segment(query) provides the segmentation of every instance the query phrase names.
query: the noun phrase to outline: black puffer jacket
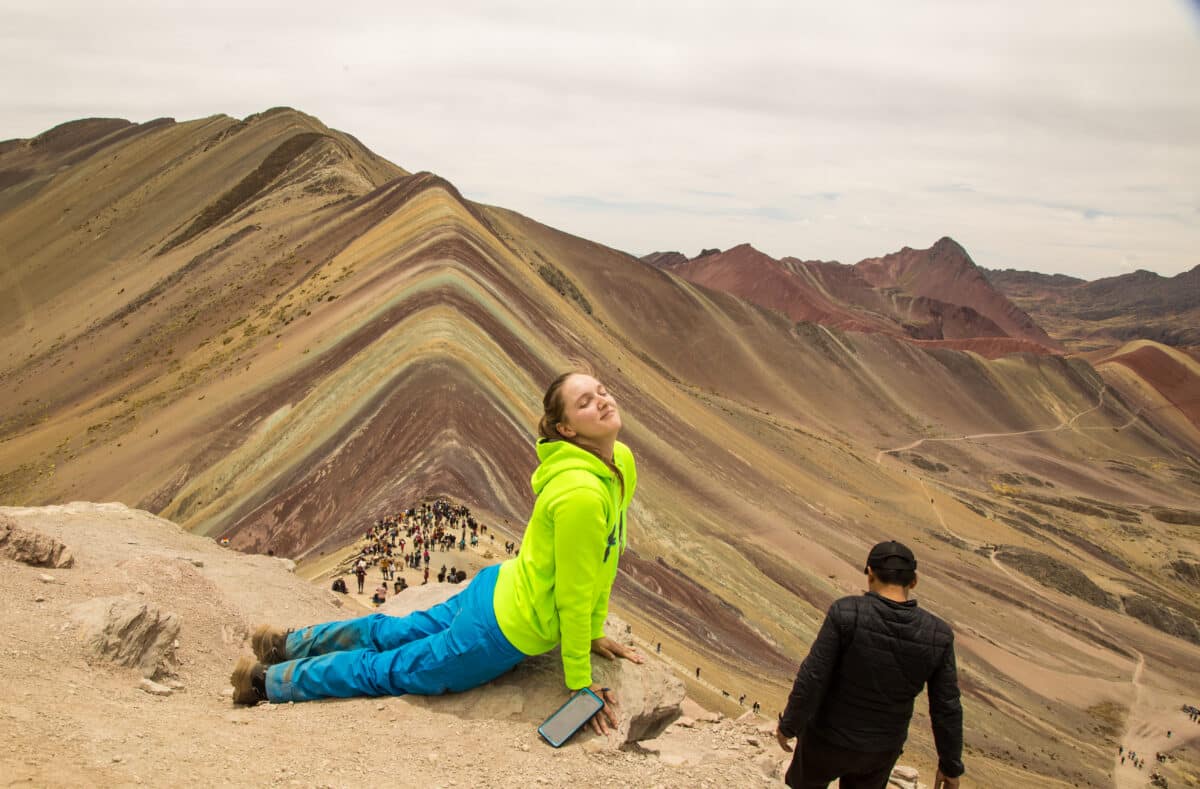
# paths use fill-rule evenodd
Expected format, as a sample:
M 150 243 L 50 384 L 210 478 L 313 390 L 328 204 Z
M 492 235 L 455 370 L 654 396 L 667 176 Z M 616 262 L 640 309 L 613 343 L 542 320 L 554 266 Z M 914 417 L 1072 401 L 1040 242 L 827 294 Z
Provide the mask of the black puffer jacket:
M 962 711 L 957 681 L 952 629 L 942 620 L 917 606 L 915 601 L 898 603 L 869 592 L 834 602 L 797 676 L 779 727 L 786 737 L 800 736 L 807 728 L 816 737 L 838 747 L 864 752 L 897 751 L 905 742 L 916 696 L 928 684 L 929 711 L 941 769 L 949 778 L 962 774 Z

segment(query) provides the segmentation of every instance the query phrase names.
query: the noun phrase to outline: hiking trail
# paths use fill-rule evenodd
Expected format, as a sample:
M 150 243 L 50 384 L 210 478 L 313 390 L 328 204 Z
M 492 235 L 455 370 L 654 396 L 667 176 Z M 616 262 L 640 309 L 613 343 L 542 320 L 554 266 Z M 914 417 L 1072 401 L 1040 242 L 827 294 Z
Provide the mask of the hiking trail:
M 1096 405 L 1082 411 L 1052 427 L 1000 433 L 985 433 L 969 434 L 951 438 L 940 438 L 932 437 L 916 439 L 908 444 L 896 448 L 879 450 L 875 457 L 876 464 L 881 463 L 884 456 L 914 449 L 924 443 L 929 442 L 953 442 L 984 439 L 1003 438 L 1061 431 L 1073 426 L 1078 419 L 1099 409 L 1103 406 L 1106 389 L 1101 388 Z M 1119 429 L 1126 427 L 1134 422 L 1139 417 L 1136 415 Z
M 1145 655 L 1126 640 L 1115 637 L 1096 619 L 1085 613 L 1076 612 L 1079 617 L 1115 642 L 1121 643 L 1131 652 L 1137 656 L 1137 662 L 1130 678 L 1131 697 L 1126 709 L 1126 719 L 1125 728 L 1118 740 L 1128 751 L 1131 735 L 1142 733 L 1148 725 L 1157 725 L 1160 730 L 1165 730 L 1161 715 L 1152 715 L 1142 708 L 1142 684 L 1141 680 L 1145 665 Z M 987 547 L 991 564 L 1006 576 L 1036 597 L 1049 602 L 1046 592 L 1012 571 L 998 560 L 996 548 L 964 537 L 953 531 L 947 523 L 928 487 L 924 478 L 917 477 L 942 528 L 948 533 L 968 546 L 970 550 Z M 1119 753 L 1113 757 L 1112 775 L 1116 789 L 1123 789 L 1144 786 L 1147 780 L 1148 773 L 1137 769 L 1130 762 L 1122 766 Z M 1141 756 L 1166 748 L 1163 741 L 1139 746 L 1133 749 Z

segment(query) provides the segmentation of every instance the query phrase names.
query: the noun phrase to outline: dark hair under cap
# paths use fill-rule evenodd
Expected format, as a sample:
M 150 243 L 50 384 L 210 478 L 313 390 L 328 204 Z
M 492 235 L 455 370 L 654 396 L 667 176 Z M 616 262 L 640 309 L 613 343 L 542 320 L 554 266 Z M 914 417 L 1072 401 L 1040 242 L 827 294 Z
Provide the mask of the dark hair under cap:
M 876 545 L 871 549 L 867 561 L 867 566 L 873 569 L 902 570 L 916 571 L 917 567 L 917 562 L 914 555 L 910 549 L 898 541 L 886 541 Z

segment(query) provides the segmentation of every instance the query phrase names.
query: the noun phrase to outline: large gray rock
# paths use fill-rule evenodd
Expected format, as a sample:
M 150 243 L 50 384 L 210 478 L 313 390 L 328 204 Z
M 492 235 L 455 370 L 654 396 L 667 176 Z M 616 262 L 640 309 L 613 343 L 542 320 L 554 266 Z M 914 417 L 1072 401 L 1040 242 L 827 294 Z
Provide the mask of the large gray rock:
M 60 541 L 35 530 L 20 527 L 14 519 L 6 515 L 0 515 L 0 554 L 16 561 L 37 567 L 68 568 L 73 567 L 74 559 L 69 549 Z
M 592 662 L 595 681 L 614 690 L 619 704 L 619 729 L 604 740 L 583 732 L 576 738 L 594 748 L 615 748 L 629 743 L 655 738 L 679 717 L 685 692 L 684 684 L 660 661 L 648 654 L 642 666 L 623 660 L 610 660 L 593 654 Z M 527 721 L 536 727 L 567 699 L 560 653 L 557 648 L 551 652 L 527 659 L 511 672 L 481 687 L 466 692 L 437 697 L 407 697 L 414 703 L 466 719 L 502 719 Z M 400 616 L 436 605 L 462 590 L 461 586 L 446 584 L 430 584 L 410 588 L 396 595 L 379 609 L 383 613 Z M 629 645 L 625 624 L 611 614 L 606 623 L 606 634 Z
M 180 618 L 173 613 L 163 612 L 154 605 L 130 595 L 92 599 L 71 607 L 70 615 L 80 627 L 81 636 L 86 648 L 92 656 L 124 666 L 138 668 L 145 678 L 155 679 L 170 673 L 175 661 L 174 652 L 181 625 Z

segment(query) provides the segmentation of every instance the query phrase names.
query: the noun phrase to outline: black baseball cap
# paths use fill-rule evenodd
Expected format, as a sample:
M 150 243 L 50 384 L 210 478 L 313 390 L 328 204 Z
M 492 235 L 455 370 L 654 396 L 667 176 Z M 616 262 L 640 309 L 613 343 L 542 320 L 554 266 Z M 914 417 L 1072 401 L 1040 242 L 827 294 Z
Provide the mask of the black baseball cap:
M 901 543 L 896 541 L 886 541 L 876 545 L 871 549 L 867 561 L 867 566 L 874 569 L 905 570 L 917 570 L 917 562 L 911 550 Z

